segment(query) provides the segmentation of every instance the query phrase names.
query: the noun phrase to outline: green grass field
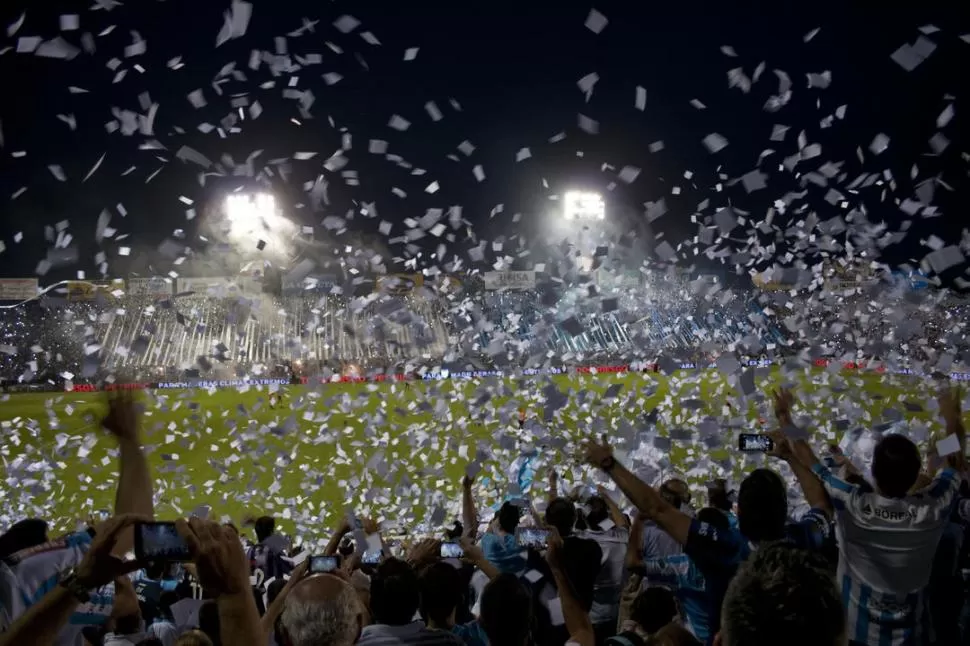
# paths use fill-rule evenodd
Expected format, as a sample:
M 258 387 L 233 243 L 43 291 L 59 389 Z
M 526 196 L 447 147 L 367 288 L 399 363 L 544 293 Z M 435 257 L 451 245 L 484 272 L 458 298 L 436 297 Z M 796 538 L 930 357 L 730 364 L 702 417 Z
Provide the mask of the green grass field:
M 731 383 L 716 372 L 684 372 L 671 376 L 622 374 L 431 382 L 367 384 L 332 384 L 316 387 L 289 387 L 284 406 L 271 411 L 267 388 L 146 392 L 141 396 L 146 408 L 143 437 L 153 470 L 158 518 L 186 515 L 202 503 L 212 506 L 214 517 L 240 521 L 246 514 L 274 514 L 287 532 L 310 539 L 324 539 L 348 505 L 360 515 L 427 529 L 444 515 L 447 522 L 458 516 L 459 484 L 467 463 L 478 456 L 483 465 L 478 492 L 479 505 L 493 504 L 507 493 L 509 466 L 526 445 L 541 444 L 541 463 L 555 466 L 567 484 L 588 480 L 589 471 L 575 461 L 577 442 L 596 433 L 608 433 L 620 450 L 630 451 L 639 432 L 650 431 L 646 413 L 656 408 L 656 433 L 675 437 L 658 466 L 678 471 L 699 485 L 723 474 L 733 478 L 769 458 L 736 451 L 736 432 L 760 430 L 758 418 L 772 419 L 768 400 L 742 399 Z M 69 529 L 90 513 L 108 512 L 113 506 L 117 465 L 113 439 L 98 428 L 105 401 L 100 394 L 13 394 L 0 399 L 0 428 L 4 469 L 0 526 L 31 515 L 45 517 L 58 529 Z M 932 414 L 935 385 L 928 380 L 874 374 L 808 370 L 783 378 L 797 389 L 796 416 L 809 423 L 817 443 L 839 439 L 838 423 L 867 427 L 898 417 L 911 423 L 913 439 L 925 441 L 943 430 Z M 759 369 L 756 385 L 760 394 L 783 381 L 778 370 Z M 518 408 L 528 409 L 529 421 L 524 432 L 517 427 Z M 546 480 L 541 469 L 536 482 Z

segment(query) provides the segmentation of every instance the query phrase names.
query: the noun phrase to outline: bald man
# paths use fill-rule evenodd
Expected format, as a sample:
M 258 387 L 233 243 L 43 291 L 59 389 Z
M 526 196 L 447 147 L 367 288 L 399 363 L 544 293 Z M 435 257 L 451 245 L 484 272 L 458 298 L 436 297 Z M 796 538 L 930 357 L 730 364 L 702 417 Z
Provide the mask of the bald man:
M 283 646 L 353 646 L 363 629 L 364 617 L 356 592 L 350 584 L 333 575 L 323 574 L 308 577 L 294 586 L 286 600 L 280 620 Z

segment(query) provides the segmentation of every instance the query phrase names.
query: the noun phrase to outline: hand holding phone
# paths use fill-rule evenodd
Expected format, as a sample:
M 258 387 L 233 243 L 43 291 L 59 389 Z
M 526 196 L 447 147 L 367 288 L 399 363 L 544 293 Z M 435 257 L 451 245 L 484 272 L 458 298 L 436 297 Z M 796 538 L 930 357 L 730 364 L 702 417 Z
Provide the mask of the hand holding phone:
M 368 550 L 363 552 L 361 559 L 361 564 L 372 565 L 376 565 L 380 564 L 383 556 L 382 550 Z
M 188 546 L 177 531 L 174 522 L 140 522 L 135 524 L 134 543 L 135 556 L 140 561 L 187 562 L 191 560 L 191 554 Z
M 763 434 L 740 433 L 739 436 L 739 450 L 743 452 L 768 452 L 774 449 L 774 442 L 770 436 Z
M 440 557 L 443 559 L 460 559 L 464 557 L 464 551 L 460 544 L 453 542 L 442 542 L 440 549 Z
M 518 544 L 522 547 L 540 550 L 546 549 L 548 545 L 549 530 L 530 527 L 523 527 L 519 526 L 516 530 L 516 539 Z
M 324 555 L 309 556 L 310 562 L 308 572 L 311 574 L 330 573 L 340 568 L 340 557 L 337 555 L 332 556 Z

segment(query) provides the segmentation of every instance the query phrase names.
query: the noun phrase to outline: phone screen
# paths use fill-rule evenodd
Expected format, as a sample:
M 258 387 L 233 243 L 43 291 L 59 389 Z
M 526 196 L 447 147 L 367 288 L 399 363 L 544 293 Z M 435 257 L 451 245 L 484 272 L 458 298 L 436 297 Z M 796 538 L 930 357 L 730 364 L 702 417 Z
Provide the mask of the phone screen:
M 761 434 L 747 434 L 743 433 L 739 435 L 739 450 L 747 452 L 766 452 L 773 449 L 773 441 L 770 436 Z
M 309 572 L 312 574 L 325 573 L 333 572 L 339 568 L 339 557 L 335 556 L 320 555 L 318 556 L 310 556 Z
M 135 528 L 135 555 L 138 560 L 152 560 L 174 562 L 183 562 L 192 560 L 188 546 L 177 532 L 174 522 L 151 522 L 147 523 L 136 523 Z
M 534 528 L 518 527 L 516 533 L 517 541 L 520 546 L 539 550 L 546 549 L 548 545 L 548 539 L 549 531 L 544 529 Z
M 361 557 L 361 563 L 371 565 L 375 565 L 380 563 L 382 558 L 382 550 L 368 550 L 363 553 Z
M 441 544 L 440 555 L 441 558 L 446 559 L 462 558 L 464 554 L 463 550 L 459 544 L 454 542 L 444 542 Z

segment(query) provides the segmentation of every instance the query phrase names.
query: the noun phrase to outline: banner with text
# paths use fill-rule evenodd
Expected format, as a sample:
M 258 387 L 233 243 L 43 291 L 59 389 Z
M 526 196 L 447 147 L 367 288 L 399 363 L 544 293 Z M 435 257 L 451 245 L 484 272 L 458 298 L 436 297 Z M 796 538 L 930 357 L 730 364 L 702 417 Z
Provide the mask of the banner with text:
M 535 275 L 535 271 L 506 271 L 502 272 L 492 271 L 484 273 L 483 277 L 486 289 L 493 290 L 507 289 L 518 290 L 523 290 L 534 289 L 536 284 Z
M 35 297 L 39 290 L 38 278 L 9 278 L 7 279 L 0 279 L 0 301 L 18 301 L 30 299 Z
M 112 279 L 114 280 L 91 281 L 68 281 L 67 286 L 67 300 L 75 302 L 89 302 L 101 299 L 116 300 L 119 290 L 123 294 L 125 287 L 125 281 L 122 279 Z
M 133 296 L 152 296 L 162 298 L 171 296 L 173 292 L 173 280 L 159 277 L 152 277 L 150 278 L 132 278 L 128 279 L 128 285 L 127 294 Z

